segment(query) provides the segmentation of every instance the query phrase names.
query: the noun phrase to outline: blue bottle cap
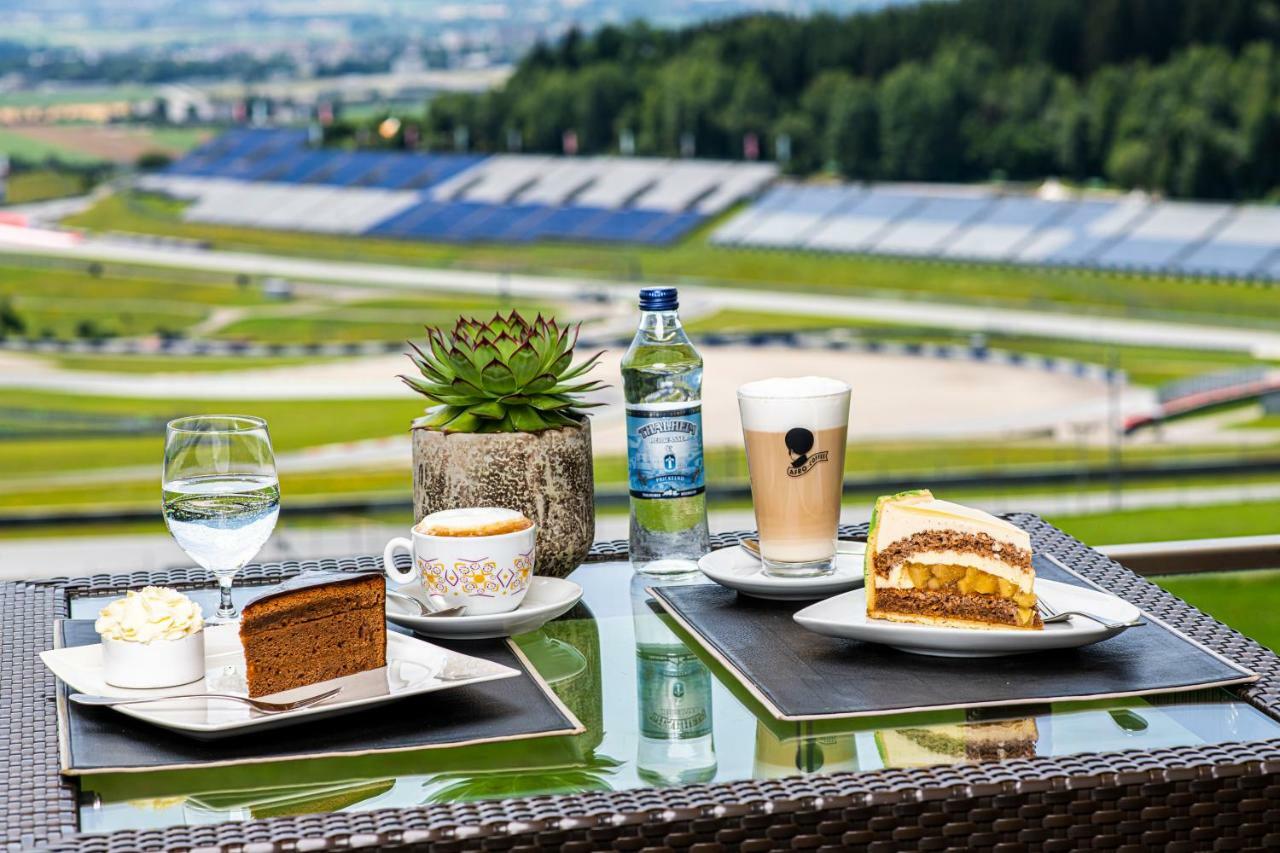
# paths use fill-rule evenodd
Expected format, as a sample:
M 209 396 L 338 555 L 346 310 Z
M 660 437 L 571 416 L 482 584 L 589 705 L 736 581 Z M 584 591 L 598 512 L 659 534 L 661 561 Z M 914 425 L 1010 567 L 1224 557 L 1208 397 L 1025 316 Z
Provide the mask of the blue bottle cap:
M 641 289 L 640 293 L 639 306 L 642 311 L 665 311 L 676 310 L 678 306 L 677 289 L 672 287 L 649 287 Z

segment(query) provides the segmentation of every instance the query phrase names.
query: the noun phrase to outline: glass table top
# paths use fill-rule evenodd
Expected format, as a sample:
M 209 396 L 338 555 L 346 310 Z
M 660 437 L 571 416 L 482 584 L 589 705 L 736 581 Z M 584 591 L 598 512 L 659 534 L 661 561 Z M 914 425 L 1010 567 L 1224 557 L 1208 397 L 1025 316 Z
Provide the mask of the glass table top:
M 193 770 L 106 774 L 81 777 L 81 830 L 94 832 L 216 822 L 319 812 L 405 807 L 490 798 L 595 791 L 1018 758 L 1261 740 L 1280 737 L 1280 723 L 1220 688 L 1153 697 L 909 714 L 814 723 L 778 723 L 717 663 L 694 652 L 649 605 L 645 588 L 666 583 L 705 583 L 701 576 L 668 581 L 634 575 L 628 562 L 583 565 L 571 578 L 584 586 L 584 600 L 566 616 L 514 640 L 587 730 L 581 735 L 389 754 L 303 760 Z M 104 599 L 73 598 L 72 618 L 93 618 Z M 208 613 L 215 604 L 216 590 L 194 593 Z

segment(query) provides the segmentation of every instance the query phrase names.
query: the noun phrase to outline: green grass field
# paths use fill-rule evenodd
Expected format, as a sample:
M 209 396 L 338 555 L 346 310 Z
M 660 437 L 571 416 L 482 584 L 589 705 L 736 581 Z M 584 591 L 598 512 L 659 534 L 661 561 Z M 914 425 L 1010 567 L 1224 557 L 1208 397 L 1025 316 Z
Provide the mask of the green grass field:
M 95 419 L 106 423 L 121 417 L 152 419 L 156 426 L 146 435 L 13 437 L 0 443 L 0 507 L 88 507 L 101 498 L 102 488 L 77 482 L 73 473 L 118 468 L 124 469 L 113 482 L 113 500 L 128 502 L 137 494 L 147 495 L 153 472 L 145 468 L 160 458 L 163 420 L 194 412 L 217 410 L 259 415 L 269 420 L 278 453 L 285 453 L 323 444 L 404 435 L 412 419 L 420 414 L 425 402 L 407 394 L 403 400 L 282 401 L 278 402 L 127 399 L 12 390 L 0 392 L 0 411 L 23 415 L 15 424 L 30 431 L 30 423 L 72 424 Z M 849 450 L 846 469 L 852 478 L 916 477 L 924 484 L 941 474 L 990 472 L 1028 467 L 1078 468 L 1107 462 L 1108 449 L 1031 441 L 860 442 Z M 1275 454 L 1274 447 L 1214 447 L 1135 447 L 1125 452 L 1127 461 L 1200 458 L 1245 459 Z M 712 483 L 746 482 L 746 464 L 741 449 L 711 448 L 706 457 L 708 477 Z M 388 472 L 375 465 L 371 470 L 355 468 L 335 476 L 336 497 L 382 492 Z M 604 488 L 618 488 L 626 479 L 626 461 L 621 456 L 597 459 L 596 480 Z M 1058 490 L 1063 486 L 1030 485 L 1020 490 L 1036 494 Z M 1069 487 L 1073 491 L 1105 488 L 1107 484 L 1078 482 Z M 1219 479 L 1155 484 L 1193 488 L 1199 482 L 1221 483 Z M 958 498 L 977 490 L 956 490 Z
M 1092 516 L 1070 516 L 1048 519 L 1065 531 L 1091 545 L 1097 545 L 1238 536 L 1261 535 L 1280 533 L 1280 501 L 1254 501 L 1246 503 L 1214 506 L 1122 511 Z
M 214 330 L 211 337 L 269 343 L 400 341 L 422 337 L 424 325 L 452 324 L 460 313 L 484 317 L 513 308 L 532 314 L 557 312 L 551 305 L 472 295 L 406 294 L 370 289 L 370 299 L 351 301 L 337 289 L 322 285 L 303 288 L 293 301 L 285 304 L 268 299 L 257 286 L 240 287 L 231 278 L 213 279 L 184 271 L 107 265 L 99 276 L 69 265 L 19 265 L 8 258 L 0 267 L 0 296 L 9 296 L 27 326 L 26 336 L 74 337 L 77 325 L 86 320 L 117 336 L 146 336 L 160 329 L 185 331 L 209 317 L 215 308 L 242 309 L 239 314 Z
M 0 153 L 8 155 L 11 159 L 33 163 L 52 159 L 74 164 L 94 164 L 103 162 L 101 158 L 74 149 L 70 147 L 33 139 L 18 133 L 0 128 Z
M 437 244 L 356 237 L 327 236 L 321 241 L 310 235 L 188 223 L 180 219 L 181 204 L 151 196 L 130 194 L 108 197 L 93 208 L 67 220 L 76 227 L 171 235 L 210 240 L 216 247 L 284 254 L 485 270 L 588 274 L 607 278 L 683 280 L 742 287 L 916 297 L 1050 310 L 1055 308 L 1130 316 L 1156 316 L 1203 323 L 1214 322 L 1280 328 L 1274 290 L 1228 286 L 1207 281 L 1095 275 L 1083 271 L 931 264 L 870 257 L 714 248 L 708 241 L 712 223 L 674 247 L 655 248 L 547 243 L 533 245 Z
M 85 185 L 80 176 L 63 171 L 42 169 L 12 174 L 8 180 L 5 204 L 22 204 L 77 195 L 85 192 Z
M 117 86 L 70 87 L 52 91 L 17 91 L 0 93 L 0 107 L 23 107 L 68 104 L 79 104 L 106 103 L 118 101 L 137 100 L 153 96 L 155 92 L 154 88 L 135 85 L 121 85 Z
M 1248 354 L 1206 350 L 1093 344 L 1081 341 L 987 335 L 984 340 L 991 348 L 1027 354 L 1071 359 L 1102 365 L 1113 365 L 1127 372 L 1131 383 L 1154 386 L 1173 380 L 1206 373 L 1236 369 L 1260 363 Z M 851 322 L 847 320 L 805 315 L 771 314 L 731 310 L 726 310 L 694 319 L 686 326 L 692 334 L 854 329 L 864 340 L 903 343 L 923 343 L 969 345 L 971 336 L 952 331 L 878 323 Z
M 1214 617 L 1275 651 L 1280 652 L 1280 570 L 1200 574 L 1153 578 L 1160 586 Z
M 169 372 L 197 373 L 286 367 L 323 362 L 329 359 L 293 357 L 232 357 L 200 356 L 186 357 L 147 355 L 59 355 L 48 358 L 51 362 L 64 369 L 133 374 L 143 374 Z
M 33 392 L 0 391 L 0 410 L 40 411 L 55 420 L 60 412 L 79 417 L 97 415 L 165 419 L 217 409 L 222 411 L 261 416 L 268 421 L 276 451 L 281 452 L 325 444 L 402 434 L 423 409 L 423 404 L 409 395 L 403 400 L 354 400 L 225 401 L 133 399 Z M 30 472 L 51 472 L 152 463 L 157 460 L 163 433 L 147 436 L 68 441 L 57 439 L 0 442 L 0 472 L 9 477 Z
M 228 305 L 249 306 L 263 303 L 264 299 L 258 291 L 238 288 L 229 282 L 223 285 L 186 283 L 179 275 L 154 272 L 147 275 L 117 275 L 108 269 L 99 278 L 78 269 L 0 266 L 0 295 L 8 296 L 27 326 L 27 335 L 34 337 L 47 333 L 64 339 L 75 336 L 77 324 L 89 320 L 101 329 L 123 336 L 148 335 L 159 329 L 183 329 L 207 317 L 214 307 Z
M 521 301 L 511 302 L 473 296 L 439 297 L 425 295 L 421 298 L 389 298 L 349 303 L 336 307 L 324 307 L 298 316 L 261 316 L 238 321 L 220 329 L 215 336 L 226 339 L 274 343 L 321 342 L 356 342 L 367 341 L 392 342 L 423 338 L 424 326 L 452 326 L 461 314 L 483 318 L 516 309 L 531 317 L 538 313 L 554 314 L 555 310 L 547 305 Z
M 1257 418 L 1241 424 L 1235 425 L 1239 428 L 1248 429 L 1280 429 L 1280 413 L 1275 414 L 1263 414 Z

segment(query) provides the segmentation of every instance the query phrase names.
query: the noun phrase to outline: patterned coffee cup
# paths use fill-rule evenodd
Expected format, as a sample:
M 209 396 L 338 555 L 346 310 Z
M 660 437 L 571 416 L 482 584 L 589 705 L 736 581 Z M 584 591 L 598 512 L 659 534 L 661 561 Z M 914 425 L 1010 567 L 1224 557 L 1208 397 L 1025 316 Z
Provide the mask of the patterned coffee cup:
M 470 536 L 426 534 L 415 528 L 411 532 L 412 538 L 396 537 L 384 549 L 384 568 L 389 577 L 398 584 L 416 584 L 430 601 L 438 603 L 443 599 L 445 607 L 466 606 L 466 615 L 483 615 L 512 611 L 520 605 L 532 580 L 535 568 L 536 524 L 527 528 L 497 535 Z M 407 571 L 398 568 L 394 562 L 395 551 L 404 549 L 413 555 L 413 567 Z

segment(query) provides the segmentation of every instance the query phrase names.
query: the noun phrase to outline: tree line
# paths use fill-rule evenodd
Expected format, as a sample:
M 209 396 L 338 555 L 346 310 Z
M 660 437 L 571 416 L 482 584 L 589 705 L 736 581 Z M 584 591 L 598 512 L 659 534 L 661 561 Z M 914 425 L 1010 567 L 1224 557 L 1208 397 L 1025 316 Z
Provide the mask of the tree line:
M 1280 194 L 1280 0 L 955 0 L 839 17 L 752 16 L 667 32 L 640 24 L 604 28 L 591 35 L 571 32 L 555 45 L 538 45 L 524 58 L 504 87 L 487 93 L 442 95 L 431 101 L 424 120 L 406 120 L 387 144 L 448 150 L 558 152 L 778 159 L 791 174 L 825 171 L 850 179 L 954 181 L 1037 178 L 1054 175 L 1081 181 L 1093 179 L 1185 197 L 1254 198 Z M 329 132 L 334 140 L 354 132 L 378 142 L 377 135 L 342 124 Z

